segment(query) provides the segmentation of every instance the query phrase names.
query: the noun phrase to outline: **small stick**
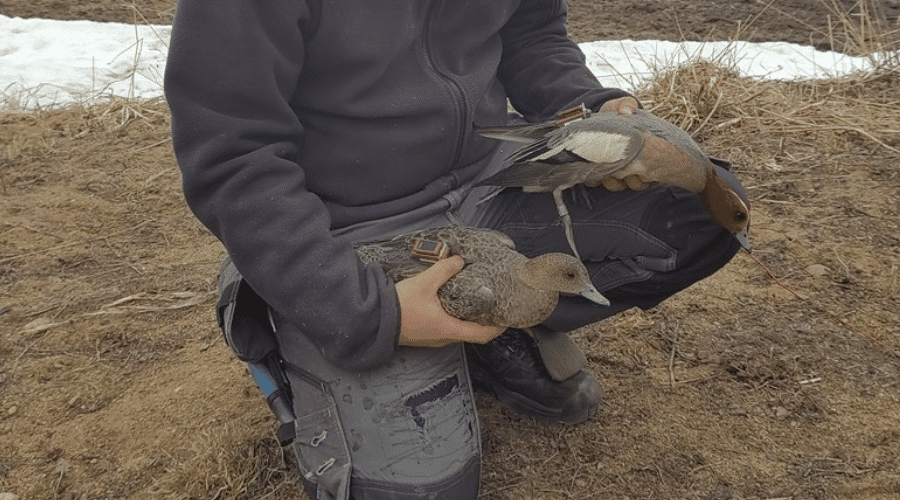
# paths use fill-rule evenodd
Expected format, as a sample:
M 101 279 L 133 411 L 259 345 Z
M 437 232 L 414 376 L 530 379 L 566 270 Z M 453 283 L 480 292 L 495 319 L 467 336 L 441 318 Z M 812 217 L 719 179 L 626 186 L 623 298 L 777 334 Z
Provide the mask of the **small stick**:
M 164 139 L 153 144 L 148 145 L 137 149 L 132 152 L 140 152 L 165 143 L 170 141 L 173 139 L 170 137 L 165 139 Z M 170 171 L 170 169 L 166 169 L 155 175 L 149 179 L 154 179 L 159 176 Z
M 716 101 L 713 107 L 699 126 L 694 130 L 693 134 L 695 135 L 699 133 L 710 120 L 717 109 L 723 97 L 723 92 L 720 91 Z
M 678 333 L 676 329 L 673 334 L 674 336 L 672 340 L 672 348 L 670 353 L 668 365 L 669 377 L 670 384 L 673 388 L 676 384 L 674 372 L 674 361 L 677 349 Z
M 782 282 L 772 270 L 766 266 L 763 262 L 750 252 L 745 253 L 750 256 L 759 266 L 763 268 L 772 279 L 780 286 L 794 295 L 801 300 L 807 300 L 807 297 L 801 294 L 788 286 Z
M 858 329 L 839 316 L 816 305 L 811 304 L 812 308 L 829 317 L 832 321 L 839 322 L 851 332 L 861 336 L 880 346 L 895 357 L 900 358 L 900 353 L 876 338 L 864 330 Z M 764 269 L 777 284 L 801 300 L 807 301 L 807 297 L 789 287 L 779 280 L 777 276 L 755 256 L 749 252 L 745 252 Z
M 0 264 L 26 257 L 56 250 L 90 242 L 104 240 L 109 237 L 133 231 L 147 224 L 152 221 L 147 220 L 131 228 L 115 232 L 105 236 L 87 239 L 85 240 L 72 242 L 56 246 L 29 252 L 0 259 Z

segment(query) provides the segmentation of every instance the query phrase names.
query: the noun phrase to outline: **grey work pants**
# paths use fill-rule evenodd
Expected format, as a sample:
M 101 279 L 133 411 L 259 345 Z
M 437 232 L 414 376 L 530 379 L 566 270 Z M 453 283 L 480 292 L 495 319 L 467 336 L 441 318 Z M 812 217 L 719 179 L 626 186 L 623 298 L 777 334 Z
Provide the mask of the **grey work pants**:
M 346 371 L 327 363 L 297 327 L 276 316 L 276 335 L 288 369 L 298 419 L 295 449 L 309 492 L 320 499 L 475 499 L 480 481 L 480 444 L 478 426 L 463 349 L 459 344 L 439 349 L 402 347 L 387 366 L 365 373 Z M 608 307 L 598 306 L 579 297 L 564 298 L 544 325 L 557 332 L 567 332 L 633 307 L 648 308 L 723 267 L 740 248 L 736 240 L 705 213 L 696 195 L 678 188 L 655 186 L 641 192 L 611 192 L 599 187 L 566 196 L 578 248 L 595 285 L 613 303 Z M 385 238 L 419 229 L 452 223 L 495 228 L 509 235 L 526 256 L 569 249 L 551 194 L 527 194 L 518 189 L 506 189 L 482 203 L 490 188 L 463 188 L 416 212 L 335 231 L 336 236 L 356 241 Z M 720 170 L 726 181 L 742 193 L 739 182 L 728 171 Z M 493 170 L 497 169 L 505 153 L 499 152 Z

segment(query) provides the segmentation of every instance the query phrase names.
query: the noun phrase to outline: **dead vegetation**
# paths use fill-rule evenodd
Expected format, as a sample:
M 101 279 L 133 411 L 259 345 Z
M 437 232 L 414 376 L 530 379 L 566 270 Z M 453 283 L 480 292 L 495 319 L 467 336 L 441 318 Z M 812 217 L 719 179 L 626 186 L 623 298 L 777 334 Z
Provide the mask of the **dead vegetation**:
M 261 424 L 268 424 L 268 409 L 255 413 L 257 425 L 247 427 L 245 422 L 234 422 L 203 432 L 191 442 L 192 455 L 184 461 L 178 463 L 173 471 L 165 476 L 154 492 L 157 496 L 179 499 L 199 499 L 218 500 L 234 498 L 299 498 L 302 485 L 290 450 L 281 448 L 271 435 L 260 432 Z
M 855 55 L 869 56 L 886 66 L 898 66 L 896 54 L 900 47 L 900 20 L 895 13 L 892 20 L 891 11 L 896 12 L 897 2 L 882 2 L 874 0 L 853 0 L 849 2 L 840 0 L 820 0 L 826 9 L 826 26 L 814 26 L 785 11 L 773 0 L 756 0 L 761 4 L 765 3 L 765 9 L 770 9 L 781 15 L 794 19 L 809 31 L 809 44 L 823 50 L 833 50 Z M 817 44 L 814 40 L 824 40 Z
M 800 135 L 815 138 L 818 144 L 830 151 L 842 150 L 848 135 L 864 142 L 870 141 L 892 153 L 900 153 L 900 130 L 896 127 L 900 116 L 900 98 L 895 91 L 900 83 L 900 68 L 880 68 L 871 72 L 815 81 L 774 83 L 743 78 L 723 60 L 718 62 L 700 62 L 665 71 L 650 82 L 640 93 L 645 106 L 656 114 L 672 121 L 702 140 L 721 132 L 750 127 L 757 129 L 777 132 L 784 136 Z
M 638 95 L 649 109 L 693 132 L 710 154 L 732 160 L 751 197 L 756 262 L 742 253 L 724 270 L 651 311 L 633 311 L 574 333 L 606 391 L 606 410 L 580 427 L 546 426 L 523 420 L 481 396 L 484 461 L 483 499 L 636 498 L 685 499 L 886 499 L 900 497 L 900 311 L 900 172 L 900 69 L 887 63 L 870 72 L 823 81 L 771 82 L 741 78 L 723 60 L 663 70 Z M 25 498 L 240 499 L 303 497 L 291 460 L 276 447 L 270 416 L 245 372 L 221 341 L 213 319 L 214 275 L 223 250 L 185 208 L 170 143 L 168 113 L 164 103 L 115 100 L 102 104 L 29 112 L 0 112 L 0 329 L 0 490 Z M 874 20 L 858 24 L 868 47 L 897 46 L 872 34 Z

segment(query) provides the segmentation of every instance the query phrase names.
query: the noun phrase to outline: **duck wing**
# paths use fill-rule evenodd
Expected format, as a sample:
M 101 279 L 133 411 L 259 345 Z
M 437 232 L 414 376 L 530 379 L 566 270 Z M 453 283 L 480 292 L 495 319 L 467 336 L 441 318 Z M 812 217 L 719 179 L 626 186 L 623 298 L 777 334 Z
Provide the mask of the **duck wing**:
M 410 241 L 417 238 L 440 242 L 450 247 L 450 255 L 459 255 L 467 262 L 471 262 L 485 259 L 485 252 L 502 251 L 514 251 L 515 243 L 504 233 L 491 229 L 460 226 L 446 226 L 433 229 L 422 230 L 407 236 Z
M 531 160 L 540 161 L 549 159 L 560 153 L 568 153 L 588 162 L 602 164 L 624 164 L 634 158 L 640 150 L 644 140 L 645 133 L 625 116 L 615 113 L 597 113 L 587 118 L 569 123 L 546 134 L 543 138 L 517 150 L 508 158 L 513 161 Z
M 648 133 L 629 122 L 628 117 L 614 113 L 598 113 L 584 119 L 551 129 L 545 134 L 513 152 L 508 159 L 511 165 L 478 184 L 487 185 L 528 188 L 532 191 L 550 191 L 560 188 L 564 189 L 582 182 L 587 178 L 598 179 L 605 177 L 630 163 L 640 153 Z M 521 135 L 518 129 L 523 126 L 511 126 L 507 135 L 491 134 L 494 138 L 531 136 L 533 132 L 529 131 Z
M 416 275 L 428 268 L 431 264 L 415 258 L 413 250 L 417 242 L 422 240 L 440 243 L 449 247 L 449 255 L 459 255 L 469 264 L 484 261 L 498 260 L 498 255 L 519 255 L 515 250 L 515 245 L 511 238 L 501 232 L 492 229 L 457 226 L 447 226 L 423 230 L 398 236 L 389 240 L 362 243 L 355 245 L 355 250 L 361 261 L 368 263 L 376 263 L 385 269 L 387 275 L 396 282 Z
M 429 265 L 413 258 L 410 246 L 405 236 L 390 240 L 367 243 L 356 245 L 355 250 L 361 261 L 365 263 L 375 263 L 381 266 L 387 276 L 394 282 L 398 282 L 416 275 L 427 269 Z
M 588 164 L 582 160 L 577 160 L 566 163 L 552 164 L 543 162 L 529 161 L 515 163 L 507 167 L 496 174 L 482 181 L 477 185 L 511 187 L 521 187 L 530 192 L 547 192 L 559 189 L 566 189 L 582 182 L 594 171 L 594 165 Z
M 465 269 L 449 280 L 437 292 L 442 306 L 449 315 L 464 320 L 490 326 L 508 326 L 501 323 L 497 323 L 498 319 L 495 314 L 495 308 L 498 298 L 493 287 L 488 263 L 477 263 L 468 265 Z

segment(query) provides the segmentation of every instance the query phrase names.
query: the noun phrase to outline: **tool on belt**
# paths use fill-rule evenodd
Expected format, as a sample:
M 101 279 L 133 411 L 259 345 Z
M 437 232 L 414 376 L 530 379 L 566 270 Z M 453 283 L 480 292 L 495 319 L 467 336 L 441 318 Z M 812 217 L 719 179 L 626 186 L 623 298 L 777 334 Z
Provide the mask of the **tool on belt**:
M 219 276 L 219 290 L 220 296 L 217 306 L 217 319 L 227 344 L 239 359 L 247 363 L 250 373 L 277 419 L 279 424 L 277 436 L 281 445 L 286 446 L 292 443 L 296 436 L 295 423 L 296 417 L 293 410 L 292 392 L 285 371 L 285 363 L 278 350 L 274 325 L 269 307 L 264 302 L 243 279 L 229 258 L 223 262 Z
M 284 371 L 284 361 L 277 352 L 273 351 L 260 362 L 248 362 L 249 372 L 265 398 L 268 405 L 276 417 L 279 423 L 277 434 L 280 445 L 284 447 L 292 443 L 296 435 L 295 424 L 295 416 L 292 403 L 292 395 L 289 384 Z

